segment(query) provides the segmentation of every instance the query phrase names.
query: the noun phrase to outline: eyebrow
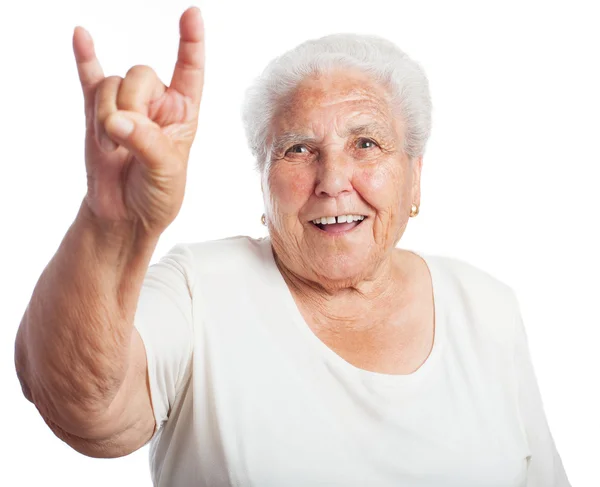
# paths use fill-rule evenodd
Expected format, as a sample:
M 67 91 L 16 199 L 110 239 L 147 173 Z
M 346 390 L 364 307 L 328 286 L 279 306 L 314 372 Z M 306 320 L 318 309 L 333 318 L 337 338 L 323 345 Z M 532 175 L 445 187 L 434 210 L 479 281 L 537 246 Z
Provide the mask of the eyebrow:
M 367 134 L 369 133 L 378 135 L 383 136 L 390 136 L 390 128 L 377 122 L 369 122 L 361 124 L 355 125 L 348 128 L 341 134 L 342 136 Z
M 276 154 L 283 150 L 284 148 L 298 144 L 311 143 L 316 143 L 316 138 L 301 133 L 293 132 L 284 132 L 274 138 L 271 144 L 271 152 Z
M 316 143 L 317 139 L 314 137 L 300 132 L 288 131 L 276 136 L 273 140 L 271 146 L 273 153 L 277 153 L 287 147 L 299 144 Z M 345 130 L 340 135 L 343 137 L 369 134 L 376 135 L 385 138 L 391 138 L 390 128 L 377 122 L 368 122 L 363 124 L 352 125 Z

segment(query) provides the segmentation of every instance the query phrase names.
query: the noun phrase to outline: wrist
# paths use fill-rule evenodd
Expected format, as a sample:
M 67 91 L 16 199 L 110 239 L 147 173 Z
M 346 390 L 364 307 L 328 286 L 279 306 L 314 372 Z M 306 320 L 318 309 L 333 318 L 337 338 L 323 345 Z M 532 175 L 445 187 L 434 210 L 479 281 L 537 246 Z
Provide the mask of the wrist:
M 150 235 L 144 230 L 144 226 L 138 220 L 110 220 L 97 217 L 90 207 L 85 197 L 81 205 L 75 221 L 74 226 L 78 228 L 90 238 L 94 240 L 95 248 L 102 254 L 123 260 L 140 259 L 149 261 L 161 235 Z

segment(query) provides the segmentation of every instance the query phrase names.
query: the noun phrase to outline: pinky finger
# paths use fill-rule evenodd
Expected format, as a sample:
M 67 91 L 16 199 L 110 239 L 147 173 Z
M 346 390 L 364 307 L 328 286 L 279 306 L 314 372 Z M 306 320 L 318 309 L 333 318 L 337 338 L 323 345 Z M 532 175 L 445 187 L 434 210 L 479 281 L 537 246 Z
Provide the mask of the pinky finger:
M 84 97 L 86 112 L 89 115 L 94 102 L 94 90 L 96 86 L 104 77 L 103 70 L 96 55 L 92 38 L 88 31 L 82 27 L 78 26 L 74 29 L 73 38 L 73 50 L 77 66 L 78 74 Z

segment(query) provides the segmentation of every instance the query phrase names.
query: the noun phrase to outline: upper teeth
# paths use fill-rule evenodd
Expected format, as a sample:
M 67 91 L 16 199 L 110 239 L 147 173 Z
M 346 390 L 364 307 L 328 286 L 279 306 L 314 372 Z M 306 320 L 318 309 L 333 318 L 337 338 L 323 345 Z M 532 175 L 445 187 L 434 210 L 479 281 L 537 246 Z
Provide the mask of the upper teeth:
M 352 215 L 342 215 L 335 217 L 334 216 L 318 218 L 312 221 L 315 224 L 327 224 L 342 223 L 346 222 L 350 223 L 350 222 L 363 220 L 366 217 L 363 215 Z

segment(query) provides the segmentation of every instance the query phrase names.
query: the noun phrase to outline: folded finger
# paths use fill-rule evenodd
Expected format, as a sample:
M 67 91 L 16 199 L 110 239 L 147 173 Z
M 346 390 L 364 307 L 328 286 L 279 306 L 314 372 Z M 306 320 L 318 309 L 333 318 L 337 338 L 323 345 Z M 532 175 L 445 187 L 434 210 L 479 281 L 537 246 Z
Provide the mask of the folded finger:
M 117 148 L 117 144 L 107 135 L 105 128 L 105 121 L 112 113 L 117 111 L 117 98 L 122 81 L 122 77 L 112 76 L 103 80 L 96 90 L 95 103 L 95 133 L 96 139 L 99 144 L 105 151 L 109 152 Z
M 120 86 L 117 98 L 117 103 L 118 109 L 136 112 L 149 117 L 149 106 L 152 101 L 160 97 L 166 90 L 166 86 L 163 84 L 154 70 L 148 66 L 138 65 L 131 68 L 127 73 Z
M 185 162 L 182 157 L 181 149 L 176 146 L 171 139 L 162 129 L 159 125 L 147 117 L 136 112 L 132 112 L 120 110 L 110 116 L 106 123 L 106 127 L 119 143 L 131 153 L 135 155 L 142 164 L 153 170 L 155 174 L 160 173 L 164 175 L 180 169 Z

